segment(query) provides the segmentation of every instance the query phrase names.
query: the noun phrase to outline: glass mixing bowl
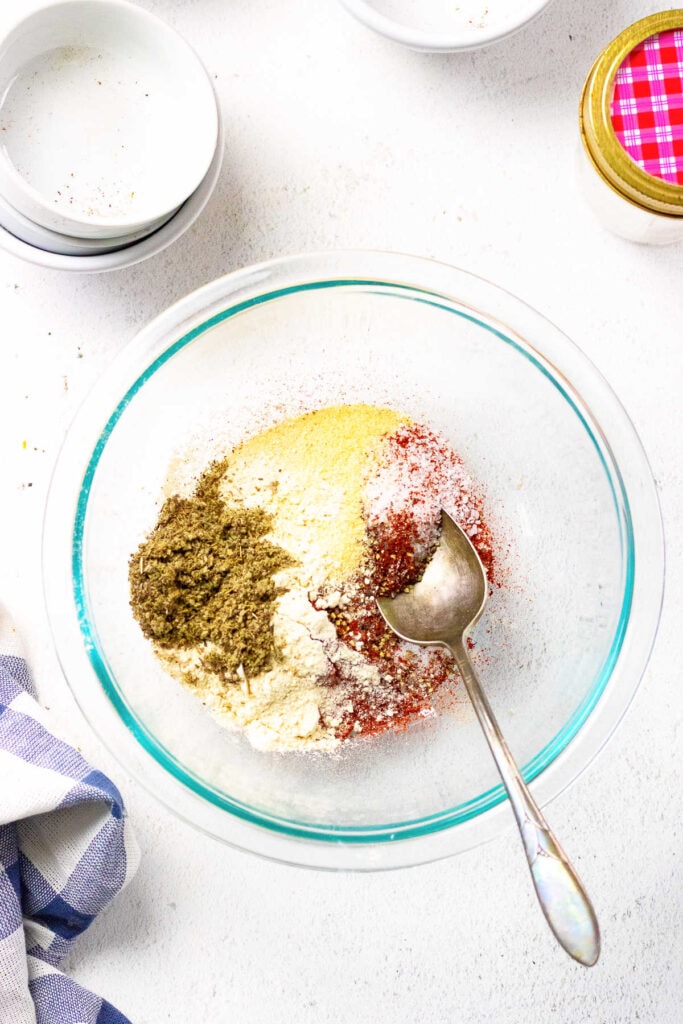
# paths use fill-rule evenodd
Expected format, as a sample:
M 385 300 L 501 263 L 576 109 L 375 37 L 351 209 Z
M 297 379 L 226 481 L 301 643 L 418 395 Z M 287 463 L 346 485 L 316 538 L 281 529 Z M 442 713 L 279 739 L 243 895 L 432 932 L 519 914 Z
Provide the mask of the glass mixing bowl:
M 241 848 L 292 863 L 321 867 L 366 869 L 403 866 L 451 854 L 495 836 L 511 820 L 493 762 L 466 700 L 400 733 L 349 742 L 337 753 L 255 751 L 240 734 L 222 729 L 189 692 L 162 671 L 131 614 L 127 580 L 128 558 L 156 520 L 169 467 L 202 466 L 255 429 L 303 411 L 348 401 L 390 405 L 443 431 L 483 489 L 505 584 L 495 589 L 474 637 L 480 674 L 508 742 L 541 803 L 552 799 L 588 764 L 615 727 L 638 686 L 656 632 L 663 584 L 663 543 L 657 498 L 647 460 L 629 419 L 594 367 L 555 327 L 516 298 L 467 273 L 430 261 L 395 254 L 342 252 L 281 259 L 233 273 L 202 288 L 164 312 L 132 341 L 90 394 L 67 437 L 53 477 L 45 522 L 44 571 L 47 605 L 58 653 L 71 689 L 90 723 L 126 768 L 157 797 L 194 826 Z

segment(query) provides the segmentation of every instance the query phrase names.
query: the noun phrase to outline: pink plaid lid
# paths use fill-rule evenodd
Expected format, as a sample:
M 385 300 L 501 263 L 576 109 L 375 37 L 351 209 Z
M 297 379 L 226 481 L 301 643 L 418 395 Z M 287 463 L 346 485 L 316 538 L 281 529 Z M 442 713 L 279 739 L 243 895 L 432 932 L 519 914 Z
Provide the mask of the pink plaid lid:
M 623 62 L 616 74 L 610 113 L 613 127 L 619 143 L 635 163 L 647 173 L 672 184 L 683 185 L 683 28 L 656 33 L 634 48 Z

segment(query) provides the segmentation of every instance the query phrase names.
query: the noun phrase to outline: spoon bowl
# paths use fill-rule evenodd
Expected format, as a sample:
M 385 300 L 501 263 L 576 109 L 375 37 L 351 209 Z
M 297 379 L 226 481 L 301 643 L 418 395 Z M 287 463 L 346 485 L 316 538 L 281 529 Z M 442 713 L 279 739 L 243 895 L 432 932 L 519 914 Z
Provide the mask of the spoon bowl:
M 454 658 L 508 794 L 524 846 L 536 894 L 549 926 L 561 946 L 576 960 L 587 967 L 597 963 L 600 951 L 600 932 L 593 907 L 578 877 L 526 785 L 501 731 L 469 657 L 466 642 L 467 635 L 484 610 L 488 586 L 484 568 L 468 536 L 446 512 L 442 511 L 440 540 L 421 580 L 408 590 L 394 598 L 378 598 L 378 606 L 387 624 L 403 639 L 415 644 L 446 646 Z
M 488 584 L 484 568 L 475 549 L 461 529 L 447 513 L 442 512 L 441 539 L 421 580 L 410 589 L 393 598 L 379 598 L 378 603 L 384 618 L 396 634 L 406 641 L 422 645 L 458 642 L 464 633 L 472 629 L 483 612 L 487 596 Z

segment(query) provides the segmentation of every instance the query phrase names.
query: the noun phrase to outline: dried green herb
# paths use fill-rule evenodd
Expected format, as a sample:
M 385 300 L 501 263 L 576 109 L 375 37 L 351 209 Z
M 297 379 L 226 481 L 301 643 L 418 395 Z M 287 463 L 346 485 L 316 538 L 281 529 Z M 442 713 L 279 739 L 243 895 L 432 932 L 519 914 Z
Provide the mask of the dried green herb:
M 173 496 L 164 503 L 155 528 L 129 560 L 131 606 L 145 636 L 163 648 L 192 648 L 212 645 L 203 660 L 206 668 L 229 678 L 236 678 L 240 669 L 250 678 L 268 670 L 277 656 L 272 625 L 274 602 L 284 592 L 274 584 L 273 575 L 294 563 L 288 553 L 265 538 L 272 528 L 272 517 L 262 509 L 229 505 L 219 496 L 219 484 L 226 463 L 215 463 L 203 474 L 192 497 Z

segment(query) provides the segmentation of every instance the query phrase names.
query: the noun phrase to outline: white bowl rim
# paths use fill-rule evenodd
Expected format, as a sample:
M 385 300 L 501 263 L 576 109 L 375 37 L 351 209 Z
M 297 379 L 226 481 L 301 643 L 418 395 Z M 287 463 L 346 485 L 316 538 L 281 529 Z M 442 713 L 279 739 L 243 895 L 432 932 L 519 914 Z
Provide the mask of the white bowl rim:
M 14 208 L 4 195 L 0 194 L 0 227 L 27 244 L 39 249 L 61 255 L 95 255 L 126 247 L 160 229 L 161 225 L 156 228 L 141 229 L 128 235 L 111 238 L 88 239 L 56 232 L 32 220 Z M 30 241 L 26 234 L 34 235 L 34 241 Z M 171 213 L 164 223 L 176 214 Z
M 528 9 L 518 21 L 509 24 L 502 30 L 491 29 L 478 31 L 476 35 L 463 34 L 447 35 L 437 32 L 412 28 L 378 12 L 371 0 L 339 0 L 342 6 L 359 21 L 379 34 L 413 49 L 429 52 L 456 52 L 476 49 L 508 37 L 516 32 L 538 16 L 552 0 L 529 0 L 525 5 Z

